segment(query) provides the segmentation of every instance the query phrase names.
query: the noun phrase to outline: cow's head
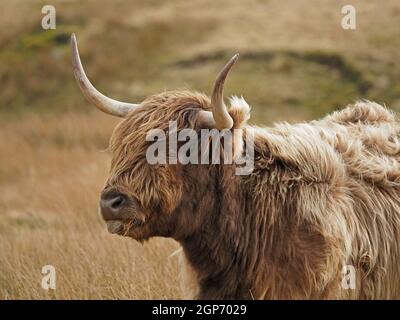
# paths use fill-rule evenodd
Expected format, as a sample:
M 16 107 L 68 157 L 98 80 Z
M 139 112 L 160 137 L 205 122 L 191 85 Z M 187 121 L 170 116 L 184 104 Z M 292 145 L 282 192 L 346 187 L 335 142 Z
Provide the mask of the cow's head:
M 105 113 L 124 118 L 114 130 L 110 143 L 112 158 L 110 173 L 100 197 L 100 210 L 110 232 L 128 236 L 139 240 L 143 240 L 153 236 L 165 236 L 179 238 L 187 236 L 203 223 L 216 200 L 215 180 L 217 176 L 215 165 L 197 165 L 167 164 L 149 164 L 146 157 L 146 151 L 151 143 L 146 137 L 151 129 L 160 129 L 168 132 L 170 121 L 176 121 L 178 131 L 188 128 L 198 131 L 203 128 L 223 130 L 237 128 L 243 125 L 249 117 L 249 107 L 243 99 L 233 98 L 229 113 L 223 101 L 223 86 L 228 73 L 238 58 L 237 54 L 226 64 L 218 75 L 213 87 L 211 99 L 204 95 L 185 91 L 165 92 L 148 98 L 139 104 L 124 103 L 108 98 L 95 89 L 86 76 L 80 60 L 75 36 L 73 34 L 71 40 L 73 65 L 75 77 L 83 94 L 99 109 Z M 202 215 L 194 215 L 198 210 L 203 211 Z

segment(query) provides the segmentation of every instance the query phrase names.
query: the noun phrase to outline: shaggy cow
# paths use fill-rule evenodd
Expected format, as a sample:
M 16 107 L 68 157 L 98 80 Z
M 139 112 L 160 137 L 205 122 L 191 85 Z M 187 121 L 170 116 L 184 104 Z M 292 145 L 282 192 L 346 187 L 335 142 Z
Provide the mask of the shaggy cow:
M 232 99 L 230 110 L 225 107 L 222 94 L 224 81 L 237 56 L 231 59 L 218 76 L 210 99 L 205 95 L 189 92 L 165 92 L 148 98 L 139 104 L 122 103 L 104 96 L 91 85 L 82 68 L 74 35 L 72 43 L 74 73 L 80 87 L 87 98 L 103 111 L 124 118 L 112 135 L 110 146 L 113 155 L 109 177 L 101 194 L 100 208 L 110 231 L 142 241 L 154 236 L 171 237 L 180 243 L 198 287 L 196 297 L 202 299 L 371 299 L 400 298 L 400 234 L 400 156 L 399 125 L 393 113 L 375 103 L 363 101 L 327 116 L 321 120 L 296 124 L 280 123 L 271 128 L 252 127 L 246 124 L 249 114 L 249 107 L 243 99 Z M 235 154 L 241 154 L 245 137 L 250 128 L 254 129 L 254 171 L 249 175 L 235 175 L 235 165 L 184 165 L 180 164 L 152 165 L 147 163 L 145 155 L 150 142 L 146 141 L 146 132 L 157 127 L 167 131 L 170 120 L 178 121 L 178 129 L 191 128 L 197 131 L 203 128 L 231 129 L 243 127 L 243 135 L 234 140 Z M 348 265 L 354 266 L 355 289 L 343 285 L 343 268 Z

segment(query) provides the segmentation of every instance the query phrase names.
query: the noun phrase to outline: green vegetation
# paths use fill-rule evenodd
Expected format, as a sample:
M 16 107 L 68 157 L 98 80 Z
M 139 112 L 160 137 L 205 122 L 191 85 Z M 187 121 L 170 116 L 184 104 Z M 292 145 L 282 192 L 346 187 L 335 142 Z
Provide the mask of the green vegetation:
M 225 33 L 231 37 L 235 27 L 227 17 L 218 17 L 202 12 L 197 3 L 192 6 L 199 9 L 199 13 L 177 1 L 177 7 L 158 6 L 153 2 L 140 6 L 121 1 L 113 7 L 106 1 L 102 1 L 105 10 L 98 9 L 98 1 L 82 5 L 57 3 L 57 30 L 43 31 L 38 20 L 30 21 L 17 36 L 2 45 L 0 55 L 0 113 L 23 115 L 27 110 L 35 112 L 73 110 L 82 110 L 83 100 L 74 82 L 70 65 L 69 38 L 72 31 L 77 33 L 84 65 L 90 78 L 103 93 L 122 100 L 134 101 L 164 90 L 184 88 L 209 92 L 212 79 L 219 68 L 231 54 L 237 51 L 241 52 L 241 58 L 227 84 L 227 94 L 243 95 L 253 107 L 253 120 L 268 123 L 274 120 L 321 117 L 327 112 L 346 105 L 362 98 L 378 101 L 398 110 L 400 109 L 400 82 L 398 78 L 400 68 L 393 60 L 393 47 L 399 44 L 398 32 L 388 32 L 381 27 L 388 25 L 382 16 L 375 17 L 376 28 L 360 22 L 356 31 L 344 31 L 339 28 L 341 20 L 333 21 L 325 33 L 318 31 L 318 19 L 310 33 L 320 36 L 322 45 L 318 48 L 304 36 L 301 46 L 291 46 L 289 32 L 286 40 L 275 45 L 271 44 L 267 47 L 257 29 L 260 23 L 267 26 L 274 23 L 255 16 L 254 24 L 246 24 L 242 34 L 238 34 L 233 44 L 224 38 Z M 340 34 L 338 41 L 328 46 L 321 40 Z M 40 12 L 39 4 L 23 4 L 32 7 L 30 11 Z M 301 24 L 301 17 L 288 17 L 289 22 L 294 20 Z M 387 13 L 392 13 L 395 7 L 388 4 Z M 258 38 L 247 47 L 250 37 Z M 302 31 L 299 27 L 297 37 L 301 39 Z M 365 17 L 370 15 L 365 4 Z

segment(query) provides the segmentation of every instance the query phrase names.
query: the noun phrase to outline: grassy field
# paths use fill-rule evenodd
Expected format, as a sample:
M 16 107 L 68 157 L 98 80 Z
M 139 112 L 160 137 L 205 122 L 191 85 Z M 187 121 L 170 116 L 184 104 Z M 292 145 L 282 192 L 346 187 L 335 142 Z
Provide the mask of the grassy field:
M 69 37 L 72 32 L 77 33 L 82 59 L 89 77 L 102 92 L 117 99 L 136 102 L 151 94 L 165 90 L 184 88 L 208 92 L 216 74 L 227 58 L 239 51 L 241 57 L 227 83 L 226 94 L 243 95 L 253 108 L 252 123 L 268 125 L 279 120 L 297 121 L 316 118 L 361 98 L 373 100 L 400 111 L 400 68 L 399 59 L 400 37 L 400 4 L 397 0 L 371 1 L 296 0 L 284 3 L 276 0 L 231 2 L 206 0 L 183 1 L 12 1 L 0 0 L 0 299 L 161 299 L 182 297 L 178 258 L 173 253 L 180 247 L 173 240 L 155 239 L 143 244 L 108 233 L 97 212 L 98 195 L 106 178 L 110 156 L 107 147 L 111 132 L 118 120 L 98 112 L 84 100 L 74 81 L 70 64 Z M 48 264 L 55 265 L 57 272 L 57 290 L 47 292 L 41 288 L 41 267 Z M 46 31 L 41 28 L 41 9 L 44 4 L 53 4 L 57 11 L 57 30 Z M 357 30 L 341 29 L 341 6 L 352 3 L 357 9 Z

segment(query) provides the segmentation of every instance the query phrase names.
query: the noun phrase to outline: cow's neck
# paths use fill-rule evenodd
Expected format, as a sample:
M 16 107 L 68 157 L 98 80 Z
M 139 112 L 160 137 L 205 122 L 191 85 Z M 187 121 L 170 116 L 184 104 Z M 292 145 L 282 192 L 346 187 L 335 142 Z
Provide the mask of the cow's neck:
M 245 221 L 243 221 L 245 206 L 245 197 L 242 190 L 240 195 L 237 183 L 234 177 L 232 181 L 227 181 L 221 176 L 216 187 L 216 196 L 210 204 L 208 209 L 210 213 L 198 231 L 180 241 L 186 255 L 188 261 L 196 273 L 200 290 L 198 297 L 202 299 L 224 299 L 251 298 L 251 285 L 246 280 L 244 267 L 245 263 L 244 259 L 241 255 L 244 251 L 242 245 L 243 240 L 240 236 L 244 234 L 239 229 L 243 228 Z M 196 214 L 205 214 L 200 212 Z

